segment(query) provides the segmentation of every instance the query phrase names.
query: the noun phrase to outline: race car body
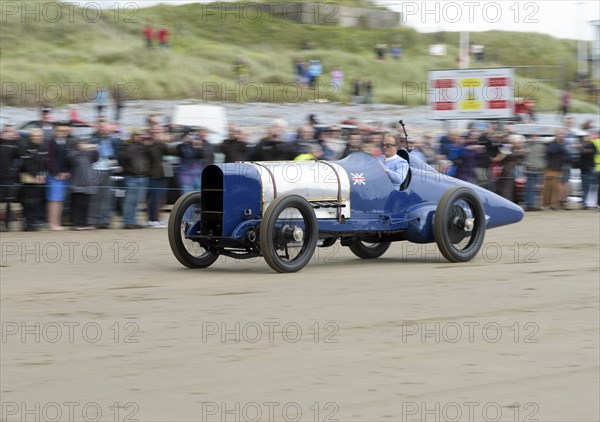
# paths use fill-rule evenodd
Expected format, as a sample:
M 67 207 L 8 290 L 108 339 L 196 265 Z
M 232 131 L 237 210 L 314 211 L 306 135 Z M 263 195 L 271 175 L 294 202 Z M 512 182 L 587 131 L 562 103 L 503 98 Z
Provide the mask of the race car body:
M 180 262 L 191 268 L 203 268 L 212 264 L 219 255 L 247 258 L 263 256 L 272 268 L 280 272 L 298 271 L 310 261 L 316 246 L 328 246 L 339 240 L 361 258 L 375 258 L 383 254 L 393 241 L 409 241 L 417 243 L 436 242 L 444 256 L 451 261 L 462 262 L 471 259 L 480 249 L 486 229 L 518 222 L 523 218 L 523 211 L 519 206 L 487 190 L 442 174 L 401 150 L 410 163 L 409 175 L 399 190 L 395 189 L 384 170 L 372 156 L 359 151 L 337 162 L 314 161 L 246 162 L 212 165 L 203 170 L 201 191 L 188 194 L 181 198 L 172 211 L 169 226 L 169 237 L 172 250 Z

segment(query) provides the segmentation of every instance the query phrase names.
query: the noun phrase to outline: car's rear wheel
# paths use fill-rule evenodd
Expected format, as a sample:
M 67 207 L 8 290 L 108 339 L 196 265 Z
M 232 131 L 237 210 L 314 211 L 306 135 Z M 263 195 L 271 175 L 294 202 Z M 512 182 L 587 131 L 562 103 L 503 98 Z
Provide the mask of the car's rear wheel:
M 486 224 L 485 211 L 478 197 L 474 191 L 465 187 L 457 187 L 449 190 L 444 194 L 437 207 L 434 219 L 434 236 L 437 244 L 443 256 L 451 262 L 465 262 L 471 260 L 479 251 L 483 244 L 485 233 Z
M 201 220 L 201 194 L 198 192 L 190 192 L 179 198 L 174 205 L 170 215 L 168 227 L 168 234 L 170 246 L 173 253 L 180 263 L 189 268 L 205 268 L 210 266 L 217 260 L 219 255 L 211 252 L 204 248 L 196 241 L 187 238 L 189 230 Z
M 337 240 L 337 238 L 331 237 L 332 238 L 327 238 L 323 239 L 321 244 L 317 246 L 324 248 L 328 248 L 334 245 Z
M 369 243 L 356 239 L 349 245 L 350 250 L 358 257 L 364 259 L 375 259 L 380 257 L 387 251 L 390 246 L 391 242 Z
M 308 264 L 314 253 L 318 239 L 318 229 L 316 215 L 311 205 L 303 197 L 296 195 L 285 195 L 276 198 L 269 206 L 264 214 L 260 229 L 260 246 L 262 255 L 269 266 L 277 272 L 286 273 L 298 271 Z

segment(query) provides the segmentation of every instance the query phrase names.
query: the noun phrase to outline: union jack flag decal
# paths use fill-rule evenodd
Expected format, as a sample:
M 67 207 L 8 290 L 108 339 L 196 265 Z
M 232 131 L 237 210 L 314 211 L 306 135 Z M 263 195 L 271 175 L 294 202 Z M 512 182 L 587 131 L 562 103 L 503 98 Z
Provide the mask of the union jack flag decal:
M 366 178 L 364 177 L 364 173 L 351 173 L 353 184 L 354 185 L 366 185 Z

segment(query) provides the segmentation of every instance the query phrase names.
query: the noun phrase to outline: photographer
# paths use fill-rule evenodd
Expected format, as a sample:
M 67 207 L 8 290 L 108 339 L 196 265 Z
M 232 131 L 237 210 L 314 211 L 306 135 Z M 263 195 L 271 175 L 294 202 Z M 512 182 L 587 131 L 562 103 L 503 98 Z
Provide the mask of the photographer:
M 225 155 L 224 162 L 229 163 L 240 161 L 245 161 L 247 158 L 247 141 L 243 131 L 234 125 L 229 125 L 229 134 L 228 138 L 224 140 L 220 147 L 220 152 Z
M 285 123 L 279 119 L 273 120 L 273 122 L 268 132 L 267 136 L 262 139 L 254 148 L 252 156 L 252 160 L 257 161 L 276 161 L 293 160 L 296 155 L 295 146 L 296 145 L 284 142 Z
M 212 146 L 206 139 L 207 132 L 204 128 L 197 131 L 189 131 L 183 135 L 183 142 L 177 146 L 177 156 L 181 158 L 180 169 L 178 176 L 182 194 L 193 191 L 199 191 L 201 187 L 201 174 L 204 167 L 214 162 L 214 154 Z

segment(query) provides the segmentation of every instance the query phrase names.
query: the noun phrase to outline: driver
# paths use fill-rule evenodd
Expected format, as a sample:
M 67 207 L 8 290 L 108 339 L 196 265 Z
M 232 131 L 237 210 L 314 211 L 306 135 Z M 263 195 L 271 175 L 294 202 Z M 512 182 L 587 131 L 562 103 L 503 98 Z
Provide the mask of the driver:
M 403 158 L 397 155 L 398 147 L 399 146 L 397 138 L 393 134 L 388 134 L 384 137 L 383 146 L 383 155 L 377 158 L 378 161 L 387 174 L 396 190 L 399 190 L 408 173 L 409 167 L 409 163 Z

